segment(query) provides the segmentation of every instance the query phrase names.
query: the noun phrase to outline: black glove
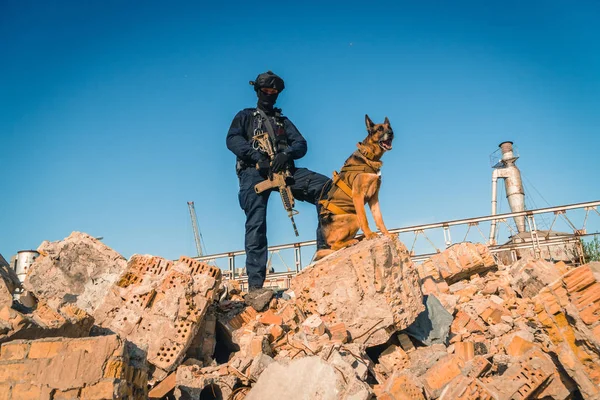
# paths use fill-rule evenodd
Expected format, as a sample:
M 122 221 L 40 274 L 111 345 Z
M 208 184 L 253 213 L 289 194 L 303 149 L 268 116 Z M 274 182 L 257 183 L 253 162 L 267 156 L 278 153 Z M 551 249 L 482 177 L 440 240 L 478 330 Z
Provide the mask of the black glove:
M 262 158 L 257 164 L 257 168 L 259 172 L 260 175 L 265 179 L 270 179 L 272 175 L 270 162 L 268 158 Z
M 286 169 L 288 166 L 289 161 L 291 160 L 291 156 L 285 152 L 281 152 L 281 153 L 276 154 L 272 162 L 272 169 L 274 173 L 280 172 Z

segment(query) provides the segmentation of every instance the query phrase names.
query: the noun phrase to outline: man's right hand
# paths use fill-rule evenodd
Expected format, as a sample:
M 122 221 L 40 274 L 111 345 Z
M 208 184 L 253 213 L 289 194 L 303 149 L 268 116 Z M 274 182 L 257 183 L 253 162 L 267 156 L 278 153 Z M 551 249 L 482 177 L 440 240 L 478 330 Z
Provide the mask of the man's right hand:
M 259 172 L 260 175 L 265 179 L 271 179 L 272 175 L 271 167 L 270 164 L 270 160 L 266 158 L 262 158 L 257 164 L 257 168 Z

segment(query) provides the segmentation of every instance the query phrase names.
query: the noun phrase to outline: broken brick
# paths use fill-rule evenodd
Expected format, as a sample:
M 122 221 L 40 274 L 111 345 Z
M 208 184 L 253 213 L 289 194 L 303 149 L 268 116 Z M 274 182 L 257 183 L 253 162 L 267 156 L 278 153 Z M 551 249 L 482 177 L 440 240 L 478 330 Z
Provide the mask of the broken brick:
M 319 336 L 324 335 L 326 328 L 324 323 L 318 315 L 314 314 L 305 319 L 302 324 L 303 332 L 314 335 Z
M 275 325 L 282 325 L 283 323 L 283 318 L 279 315 L 275 315 L 274 310 L 270 309 L 265 312 L 259 317 L 258 321 L 263 324 L 268 325 L 274 324 Z
M 349 339 L 348 336 L 348 332 L 344 323 L 340 322 L 329 326 L 329 331 L 331 335 L 331 340 L 334 342 L 347 343 Z
M 461 369 L 464 365 L 464 362 L 461 357 L 449 355 L 442 358 L 435 363 L 422 377 L 425 389 L 428 395 L 433 398 L 437 398 L 446 384 L 447 384 L 457 376 L 461 374 Z
M 49 393 L 54 392 L 63 394 L 54 398 L 67 398 L 68 393 L 75 394 L 81 391 L 81 398 L 98 398 L 102 393 L 106 397 L 110 392 L 115 395 L 126 394 L 133 399 L 145 399 L 147 391 L 147 381 L 146 360 L 135 353 L 130 344 L 114 335 L 78 339 L 52 338 L 3 344 L 0 353 L 13 350 L 15 345 L 27 345 L 29 350 L 26 358 L 18 359 L 0 360 L 0 384 L 12 386 L 12 398 L 49 398 Z M 85 346 L 77 346 L 83 342 L 92 343 L 93 352 L 87 351 Z M 41 393 L 48 393 L 44 397 Z M 143 378 L 137 380 L 133 377 Z
M 490 391 L 483 382 L 475 378 L 459 375 L 448 384 L 440 395 L 439 400 L 470 400 L 474 399 L 481 400 L 496 400 L 497 397 L 494 392 Z
M 511 356 L 516 357 L 520 357 L 527 352 L 532 349 L 535 345 L 529 341 L 524 339 L 518 335 L 514 335 L 510 343 L 506 348 L 506 353 Z
M 472 342 L 466 341 L 464 342 L 458 342 L 454 344 L 455 346 L 455 354 L 461 358 L 465 361 L 469 361 L 473 359 L 475 354 L 474 353 L 474 343 Z

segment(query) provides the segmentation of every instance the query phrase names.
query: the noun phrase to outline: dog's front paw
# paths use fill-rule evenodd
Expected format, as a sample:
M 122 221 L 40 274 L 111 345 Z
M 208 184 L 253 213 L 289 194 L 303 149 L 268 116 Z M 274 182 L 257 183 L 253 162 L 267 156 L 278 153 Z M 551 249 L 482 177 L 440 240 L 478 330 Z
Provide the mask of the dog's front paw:
M 378 234 L 374 232 L 368 232 L 370 233 L 365 233 L 365 238 L 368 240 L 374 239 L 378 237 Z

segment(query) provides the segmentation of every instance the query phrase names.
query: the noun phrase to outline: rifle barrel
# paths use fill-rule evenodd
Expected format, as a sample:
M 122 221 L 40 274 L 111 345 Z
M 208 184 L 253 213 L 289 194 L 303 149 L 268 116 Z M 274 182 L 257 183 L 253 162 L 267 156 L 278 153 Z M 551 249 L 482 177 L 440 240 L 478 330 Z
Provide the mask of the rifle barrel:
M 291 220 L 292 225 L 294 230 L 295 236 L 297 236 L 298 237 L 299 235 L 295 222 L 293 215 L 290 212 L 289 216 Z

